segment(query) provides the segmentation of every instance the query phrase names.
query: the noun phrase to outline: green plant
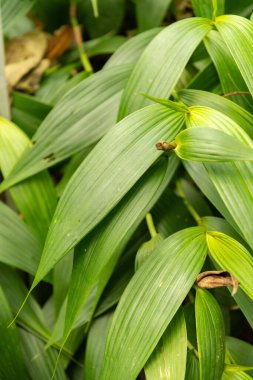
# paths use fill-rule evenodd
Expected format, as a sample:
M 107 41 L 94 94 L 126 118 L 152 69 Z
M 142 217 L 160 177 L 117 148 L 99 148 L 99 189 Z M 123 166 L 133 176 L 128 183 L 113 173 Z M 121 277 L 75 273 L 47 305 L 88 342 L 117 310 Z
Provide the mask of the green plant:
M 137 0 L 132 1 L 30 1 L 2 0 L 3 33 L 12 36 L 14 20 L 24 26 L 24 15 L 31 8 L 50 31 L 68 21 L 70 5 L 72 27 L 80 32 L 79 25 L 83 23 L 91 39 L 84 43 L 79 39 L 76 47 L 59 59 L 61 66 L 49 68 L 34 96 L 14 91 L 11 112 L 14 123 L 0 117 L 0 164 L 3 180 L 0 186 L 3 197 L 0 206 L 0 379 L 54 379 L 119 380 L 199 379 L 204 380 L 251 379 L 253 372 L 253 347 L 243 337 L 253 323 L 253 163 L 253 123 L 252 106 L 253 82 L 253 24 L 248 17 L 253 10 L 251 2 L 245 0 L 241 3 L 219 0 L 192 1 L 191 5 L 178 1 Z M 126 33 L 128 22 L 134 24 L 137 19 L 136 35 L 128 39 L 116 32 Z M 8 103 L 4 102 L 1 110 L 2 116 L 8 116 Z M 58 9 L 57 17 L 53 17 L 48 9 Z M 158 27 L 164 19 L 170 25 Z M 72 69 L 79 72 L 71 79 Z M 103 54 L 113 54 L 105 60 Z

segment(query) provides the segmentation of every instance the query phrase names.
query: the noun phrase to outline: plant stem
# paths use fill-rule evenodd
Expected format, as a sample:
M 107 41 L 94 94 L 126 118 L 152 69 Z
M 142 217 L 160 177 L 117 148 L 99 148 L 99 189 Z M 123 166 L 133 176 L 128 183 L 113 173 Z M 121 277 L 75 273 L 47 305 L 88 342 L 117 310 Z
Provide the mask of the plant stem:
M 182 185 L 180 181 L 177 181 L 176 185 L 179 196 L 183 199 L 185 205 L 191 215 L 198 225 L 201 225 L 202 223 L 200 215 L 197 212 L 189 202 L 187 198 L 186 197 L 185 193 L 184 193 Z
M 236 92 L 227 93 L 222 96 L 224 97 L 228 97 L 236 95 L 250 95 L 252 94 L 248 91 L 234 91 Z
M 2 25 L 1 12 L 1 7 L 0 9 L 0 112 L 1 116 L 6 117 L 4 118 L 10 119 L 10 110 L 8 94 L 8 89 L 7 82 L 5 74 L 5 65 L 4 42 Z
M 152 216 L 149 212 L 146 216 L 146 220 L 147 226 L 149 230 L 149 232 L 151 236 L 151 238 L 155 237 L 157 234 L 157 233 L 153 220 Z
M 212 17 L 212 21 L 215 21 L 217 10 L 217 0 L 212 0 L 213 10 Z
M 199 359 L 199 354 L 198 352 L 189 340 L 187 340 L 187 346 L 189 350 L 193 351 L 193 352 L 197 359 Z
M 73 31 L 75 40 L 80 57 L 81 62 L 86 72 L 90 74 L 93 73 L 94 70 L 84 49 L 83 44 L 81 29 L 77 18 L 77 9 L 76 2 L 72 1 L 70 5 L 70 21 L 73 28 Z

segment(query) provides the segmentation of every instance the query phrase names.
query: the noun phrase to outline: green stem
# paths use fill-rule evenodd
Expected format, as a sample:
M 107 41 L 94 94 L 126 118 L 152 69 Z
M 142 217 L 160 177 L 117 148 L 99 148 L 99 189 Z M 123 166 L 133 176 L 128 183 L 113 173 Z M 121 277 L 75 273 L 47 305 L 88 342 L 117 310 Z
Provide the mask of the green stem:
M 217 0 L 212 0 L 213 10 L 212 17 L 212 21 L 215 21 L 216 16 L 217 12 Z
M 200 216 L 197 212 L 189 202 L 187 198 L 186 197 L 185 193 L 184 193 L 182 185 L 180 181 L 179 182 L 178 180 L 176 185 L 179 196 L 183 199 L 185 205 L 191 215 L 198 225 L 201 225 L 202 223 L 201 217 Z
M 71 1 L 70 8 L 70 21 L 73 28 L 74 37 L 76 42 L 78 51 L 79 53 L 80 59 L 85 71 L 90 74 L 94 71 L 92 66 L 86 53 L 84 49 L 81 30 L 78 21 L 77 16 L 77 12 L 76 1 Z
M 149 232 L 151 236 L 151 238 L 155 237 L 157 234 L 157 233 L 153 220 L 152 216 L 149 212 L 146 216 L 146 220 L 147 226 L 149 230 Z
M 187 340 L 187 346 L 189 350 L 193 351 L 193 352 L 197 359 L 199 359 L 199 354 L 198 352 L 189 340 Z
M 1 93 L 0 100 L 0 115 L 8 119 L 10 119 L 10 108 L 8 94 L 8 89 L 7 82 L 5 74 L 5 65 L 4 42 L 2 25 L 1 12 L 1 7 L 0 10 L 0 95 Z

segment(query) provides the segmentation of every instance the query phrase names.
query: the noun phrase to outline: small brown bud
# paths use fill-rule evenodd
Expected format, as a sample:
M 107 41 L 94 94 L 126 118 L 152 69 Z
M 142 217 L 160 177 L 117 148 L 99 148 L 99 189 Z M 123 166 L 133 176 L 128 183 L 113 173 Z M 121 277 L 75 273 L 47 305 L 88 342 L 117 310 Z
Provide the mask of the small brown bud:
M 162 150 L 166 152 L 168 152 L 175 149 L 176 148 L 176 144 L 174 142 L 170 143 L 169 143 L 165 141 L 160 141 L 162 142 L 158 142 L 156 145 L 157 150 Z

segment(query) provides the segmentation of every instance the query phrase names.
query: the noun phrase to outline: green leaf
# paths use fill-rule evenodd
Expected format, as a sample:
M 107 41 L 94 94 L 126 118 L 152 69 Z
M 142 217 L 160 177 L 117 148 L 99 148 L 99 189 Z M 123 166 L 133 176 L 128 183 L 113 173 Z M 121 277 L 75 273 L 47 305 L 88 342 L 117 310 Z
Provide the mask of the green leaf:
M 0 264 L 0 285 L 5 293 L 11 308 L 12 314 L 15 315 L 19 309 L 20 305 L 24 299 L 28 291 L 26 287 L 17 272 L 7 266 L 3 264 Z M 39 305 L 33 297 L 31 296 L 26 303 L 20 313 L 17 322 L 23 326 L 27 329 L 32 330 L 36 332 L 42 337 L 48 339 L 49 335 L 49 329 L 46 322 L 45 317 Z
M 158 245 L 164 240 L 163 236 L 159 234 L 154 235 L 149 241 L 143 243 L 142 245 L 137 252 L 136 256 L 135 265 L 135 269 L 137 270 L 146 260 L 156 247 Z
M 0 260 L 1 262 L 25 271 L 33 275 L 35 274 L 38 266 L 42 249 L 34 236 L 23 221 L 19 218 L 17 214 L 0 201 L 0 244 L 1 248 L 0 253 Z
M 238 67 L 237 66 L 233 58 L 228 50 L 226 45 L 217 31 L 212 31 L 204 38 L 205 46 L 214 64 L 219 75 L 220 80 L 224 95 L 225 94 L 231 94 L 237 92 L 241 92 L 248 91 L 248 89 Z M 252 100 L 251 96 L 242 94 L 238 94 L 230 97 L 230 101 L 231 100 L 245 108 L 249 111 L 252 111 Z
M 213 9 L 214 1 L 212 0 L 192 0 L 192 4 L 195 15 L 198 16 L 207 18 L 211 19 L 213 15 Z M 220 0 L 216 1 L 217 6 L 216 15 L 222 15 L 224 14 L 225 6 L 225 0 Z
M 30 138 L 33 136 L 39 126 L 52 108 L 52 106 L 46 103 L 41 102 L 33 96 L 29 95 L 19 92 L 14 91 L 12 94 L 12 118 L 13 122 L 19 126 L 28 136 Z
M 71 179 L 67 186 L 59 203 L 53 219 L 37 273 L 33 285 L 34 286 L 48 273 L 63 256 L 67 253 L 103 219 L 133 186 L 162 153 L 156 150 L 155 143 L 161 139 L 167 139 L 178 133 L 182 126 L 184 118 L 184 114 L 174 112 L 166 107 L 158 105 L 154 105 L 136 112 L 114 126 L 96 146 L 80 166 Z
M 34 4 L 35 0 L 10 0 L 12 1 L 6 0 L 1 0 L 1 9 L 3 24 L 3 28 L 5 32 L 9 30 L 7 29 L 20 17 L 24 15 L 31 9 Z
M 230 163 L 206 163 L 205 166 L 211 180 L 223 201 L 233 218 L 234 222 L 237 226 L 237 230 L 241 231 L 248 244 L 252 247 L 253 245 L 252 213 L 250 211 L 253 206 L 253 184 L 251 180 L 253 173 L 253 166 L 251 162 L 232 162 Z M 253 146 L 252 141 L 242 128 L 232 120 L 219 112 L 209 108 L 203 107 L 190 107 L 190 115 L 187 120 L 187 126 L 192 127 L 207 127 L 209 126 L 229 134 L 235 137 L 245 144 L 252 148 Z M 239 201 L 240 207 L 237 206 Z
M 17 330 L 15 325 L 7 328 L 13 317 L 11 310 L 6 297 L 4 293 L 2 288 L 0 286 L 0 302 L 1 306 L 0 311 L 0 333 L 1 337 L 0 342 L 0 350 L 1 354 L 0 361 L 0 378 L 4 380 L 5 379 L 11 380 L 22 379 L 28 379 L 25 368 L 24 364 L 24 360 L 21 352 L 20 341 Z
M 244 372 L 238 372 L 224 371 L 222 378 L 222 380 L 252 380 L 252 377 L 251 377 L 247 374 Z
M 54 348 L 50 348 L 45 351 L 44 342 L 33 334 L 25 330 L 20 328 L 19 332 L 21 339 L 22 349 L 26 366 L 31 379 L 42 380 L 50 379 L 53 373 L 58 352 Z M 63 367 L 61 360 L 58 364 L 54 379 L 57 380 L 67 380 Z
M 147 380 L 184 380 L 185 376 L 187 351 L 187 335 L 185 319 L 181 307 L 179 309 L 173 318 L 145 366 L 145 374 Z
M 20 161 L 12 173 L 10 180 L 5 184 L 5 188 L 14 183 L 55 164 L 80 151 L 92 144 L 96 142 L 112 127 L 115 122 L 122 90 L 130 73 L 131 67 L 127 66 L 119 66 L 99 72 L 95 74 L 72 89 L 52 110 L 41 125 L 32 140 L 33 145 L 29 147 Z
M 206 290 L 198 288 L 196 294 L 195 308 L 196 318 L 197 340 L 198 344 L 200 376 L 200 380 L 220 380 L 224 369 L 225 349 L 225 330 L 222 312 L 215 298 Z
M 253 149 L 239 140 L 228 134 L 213 128 L 197 127 L 199 128 L 189 128 L 181 132 L 176 136 L 175 141 L 176 146 L 175 151 L 180 158 L 186 160 L 205 162 L 214 162 L 246 160 L 253 160 Z
M 253 300 L 253 288 L 251 279 L 253 274 L 253 259 L 247 249 L 234 239 L 222 233 L 218 232 L 209 231 L 207 234 L 207 241 L 208 247 L 212 256 L 221 268 L 227 271 L 233 275 L 238 281 L 239 285 L 246 294 Z
M 186 103 L 189 106 L 200 106 L 209 107 L 222 113 L 230 118 L 244 129 L 247 134 L 253 139 L 253 131 L 252 127 L 253 121 L 253 115 L 238 105 L 231 101 L 225 98 L 218 95 L 203 91 L 195 90 L 184 90 L 179 92 L 179 95 L 182 101 Z
M 187 85 L 186 88 L 189 89 L 196 89 L 206 91 L 211 91 L 217 86 L 219 82 L 219 78 L 217 74 L 216 70 L 213 64 L 210 59 L 210 62 L 193 77 Z M 185 90 L 181 91 L 184 92 Z M 198 105 L 200 104 L 195 104 Z
M 137 0 L 135 3 L 136 16 L 137 20 L 138 28 L 140 32 L 159 26 L 165 16 L 168 9 L 171 3 L 171 0 Z
M 186 373 L 185 380 L 199 380 L 199 364 L 198 360 L 192 351 L 188 351 L 187 356 L 187 360 Z
M 47 172 L 44 172 L 37 175 L 13 187 L 10 192 L 19 210 L 23 215 L 30 227 L 39 239 L 43 243 L 56 206 L 56 195 L 51 178 Z M 30 142 L 26 135 L 14 124 L 7 120 L 0 118 L 0 166 L 4 177 L 8 176 L 8 175 L 24 151 L 30 144 Z M 16 144 L 12 144 L 14 140 Z
M 200 227 L 195 227 L 178 232 L 160 243 L 143 265 L 138 270 L 127 287 L 115 312 L 108 335 L 101 380 L 109 379 L 134 380 L 152 352 L 187 294 L 202 266 L 206 255 L 206 247 L 205 238 L 203 234 L 204 230 Z
M 78 245 L 75 251 L 73 269 L 69 292 L 65 321 L 64 338 L 68 335 L 84 303 L 91 291 L 98 281 L 98 288 L 102 287 L 103 290 L 111 275 L 122 252 L 134 231 L 146 214 L 162 193 L 164 189 L 172 177 L 178 165 L 178 160 L 171 159 L 168 164 L 167 160 L 160 162 L 156 165 L 146 174 L 141 179 L 127 195 L 123 199 L 115 210 L 85 239 Z
M 110 322 L 111 322 L 112 314 L 105 314 L 105 315 L 95 320 L 90 329 L 87 340 L 87 344 L 85 354 L 85 378 L 92 380 L 99 380 L 100 373 L 101 371 L 103 358 L 108 330 Z
M 250 344 L 246 342 L 233 337 L 226 337 L 226 347 L 229 352 L 229 357 L 232 363 L 233 363 L 244 366 L 253 366 L 253 346 Z M 253 375 L 253 371 L 249 371 L 248 374 L 252 376 Z
M 128 64 L 135 64 L 140 57 L 144 50 L 147 46 L 152 40 L 163 28 L 154 28 L 139 34 L 131 38 L 124 43 L 108 60 L 105 64 L 103 68 L 108 68 L 113 67 L 117 65 Z
M 174 23 L 166 28 L 156 36 L 148 46 L 138 61 L 131 75 L 123 95 L 118 118 L 122 118 L 128 114 L 149 104 L 150 100 L 139 95 L 144 93 L 153 97 L 164 98 L 169 97 L 193 52 L 198 45 L 211 28 L 210 21 L 200 18 L 190 18 Z
M 93 7 L 90 0 L 89 1 L 77 0 L 78 10 L 78 17 L 83 23 L 91 38 L 95 38 L 105 34 L 111 31 L 118 31 L 122 24 L 125 12 L 125 0 L 98 0 L 98 7 L 99 13 L 98 18 L 95 14 L 94 16 Z
M 215 21 L 215 25 L 228 48 L 236 63 L 251 93 L 253 96 L 253 83 L 252 79 L 253 65 L 253 53 L 251 48 L 252 44 L 253 34 L 253 23 L 250 21 L 242 17 L 234 15 L 226 15 L 217 17 Z

